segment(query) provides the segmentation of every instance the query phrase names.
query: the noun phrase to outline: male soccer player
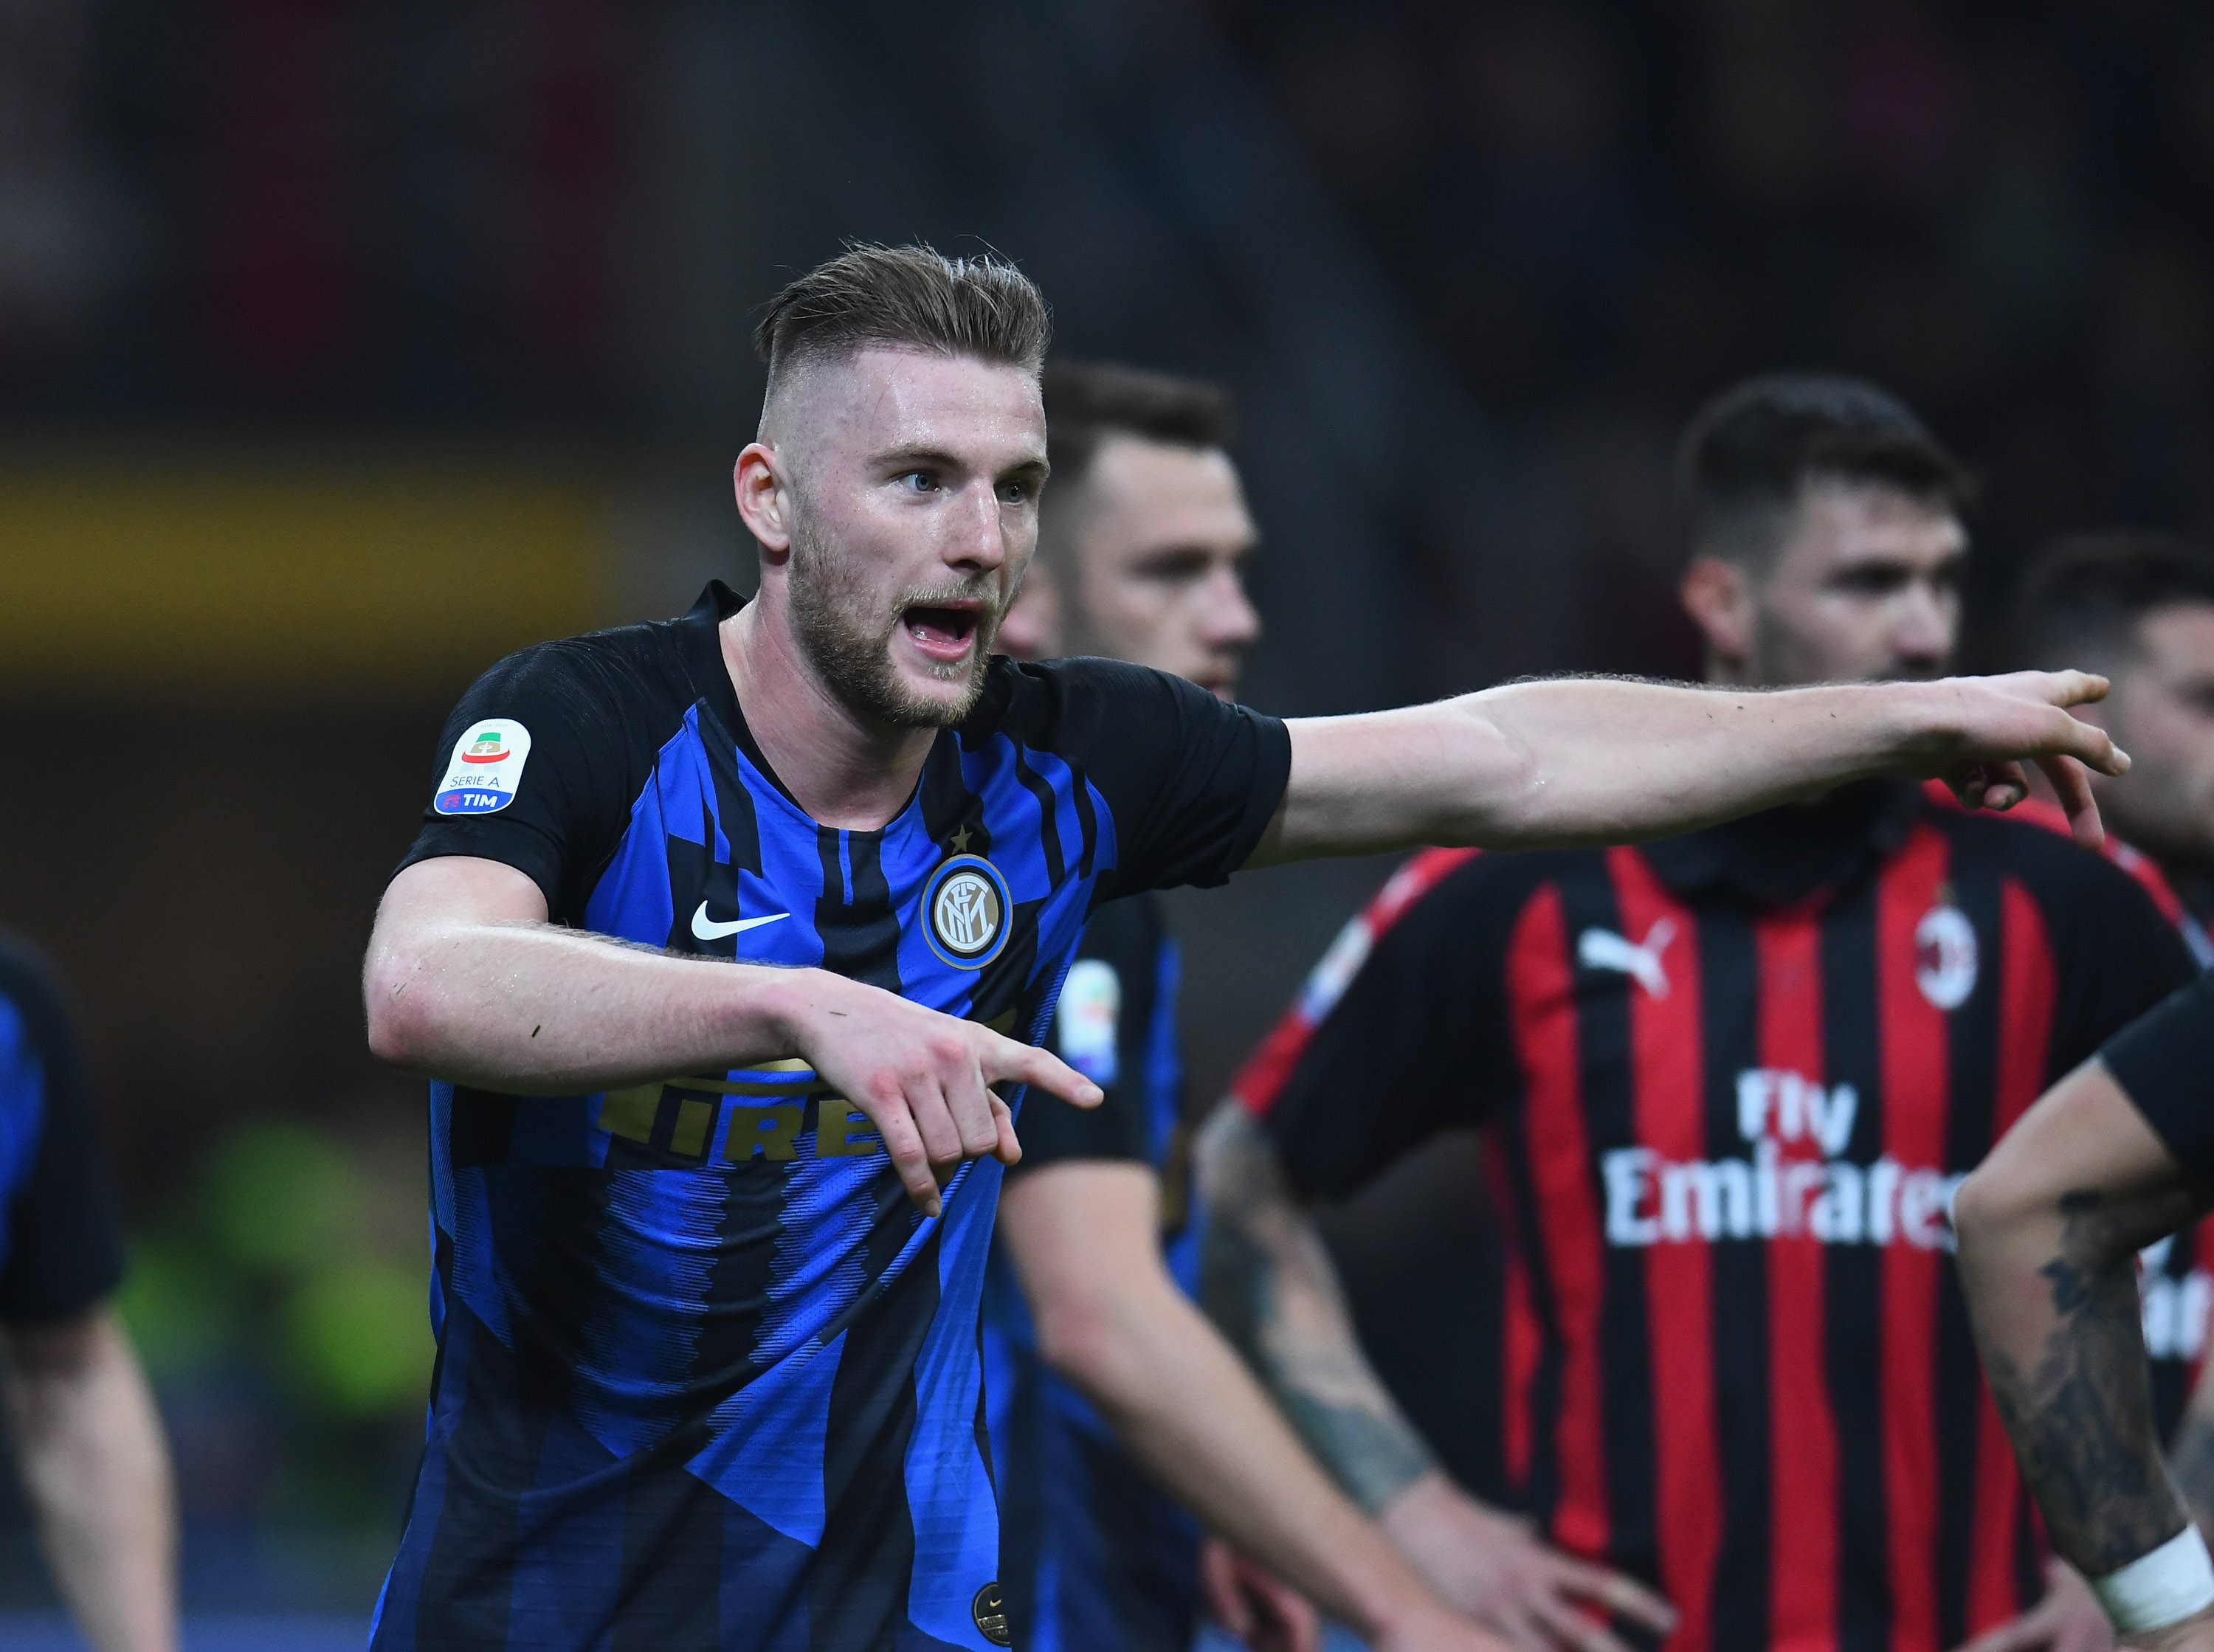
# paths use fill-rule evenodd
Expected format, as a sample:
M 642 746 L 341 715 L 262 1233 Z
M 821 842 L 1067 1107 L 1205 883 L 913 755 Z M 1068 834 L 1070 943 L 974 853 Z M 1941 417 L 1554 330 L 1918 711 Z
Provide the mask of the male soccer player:
M 0 936 L 0 1393 L 21 1479 L 59 1591 L 95 1652 L 172 1652 L 177 1643 L 174 1506 L 168 1452 L 153 1400 L 126 1334 L 108 1300 L 122 1275 L 122 1257 L 98 1157 L 81 1057 L 57 987 L 41 960 L 21 943 Z
M 1088 1111 L 1040 1092 L 1024 1104 L 1022 1160 L 1006 1173 L 983 1306 L 988 1389 L 1002 1520 L 1002 1585 L 1016 1641 L 1036 1652 L 1186 1652 L 1196 1628 L 1199 1536 L 1189 1508 L 1358 1626 L 1376 1596 L 1428 1593 L 1423 1582 L 1312 1463 L 1245 1369 L 1190 1301 L 1196 1261 L 1177 1041 L 1177 957 L 1154 898 L 1140 896 L 1100 906 L 1087 926 L 1049 1032 L 1047 1046 L 1104 1088 L 1104 1100 Z M 1043 375 L 1053 482 L 1041 505 L 1037 553 L 999 640 L 1017 660 L 1087 653 L 1169 672 L 1232 699 L 1244 656 L 1261 629 L 1240 576 L 1257 535 L 1229 454 L 1231 402 L 1220 387 L 1121 365 L 1055 358 Z M 1250 1603 L 1232 1594 L 1229 1616 L 1302 1614 L 1301 1603 L 1271 1589 Z
M 1985 1399 L 1948 1255 L 1951 1188 L 2044 1083 L 2189 974 L 2183 944 L 2147 893 L 2120 869 L 2037 826 L 1964 814 L 1909 783 L 1883 778 L 1645 847 L 1503 856 L 1433 850 L 1406 865 L 1316 972 L 1303 999 L 1239 1077 L 1202 1155 L 1209 1210 L 1207 1301 L 1245 1344 L 1316 1449 L 1452 1598 L 1527 1645 L 1589 1643 L 1588 1633 L 1538 1588 L 1560 1550 L 1654 1579 L 1682 1615 L 1671 1651 L 1862 1644 L 1931 1652 L 2015 1620 L 2012 1645 L 2081 1645 L 2100 1625 L 2079 1581 L 2058 1572 L 2044 1602 L 2019 1483 Z M 1682 600 L 1703 633 L 1709 681 L 1747 685 L 1936 676 L 1953 652 L 1966 548 L 1961 470 L 1906 407 L 1860 381 L 1797 375 L 1748 381 L 1713 401 L 1687 430 L 1679 462 L 1691 539 Z M 1501 1363 L 1500 1497 L 1538 1522 L 1526 1536 L 1449 1482 L 1367 1367 L 1302 1202 L 1352 1192 L 1424 1138 L 1455 1125 L 1483 1125 L 1505 1230 L 1503 1286 L 1486 1341 Z
M 2107 675 L 2112 686 L 2105 700 L 2084 713 L 2130 750 L 2140 763 L 2125 780 L 2095 782 L 2104 818 L 2122 838 L 2151 856 L 2196 921 L 2188 932 L 2203 966 L 2214 961 L 2202 924 L 2214 915 L 2214 553 L 2186 539 L 2152 530 L 2125 528 L 2074 534 L 2046 548 L 2025 572 L 2013 616 L 2013 650 L 2021 664 L 2036 664 L 2065 656 Z
M 1970 802 L 2016 802 L 2034 758 L 2096 834 L 2082 762 L 2120 770 L 2127 759 L 2064 708 L 2101 690 L 2079 673 L 1755 694 L 1597 680 L 1525 684 L 1423 708 L 1285 725 L 1164 673 L 1095 660 L 1016 668 L 989 650 L 1032 550 L 1048 455 L 1037 378 L 1049 328 L 1041 296 L 1011 267 L 914 249 L 859 247 L 798 277 L 772 302 L 757 332 L 769 376 L 760 431 L 734 470 L 739 515 L 761 548 L 760 595 L 743 604 L 718 583 L 685 618 L 535 647 L 492 669 L 450 720 L 423 831 L 383 898 L 364 966 L 369 1039 L 382 1057 L 431 1076 L 439 1356 L 425 1462 L 373 1635 L 376 1646 L 991 1647 L 1008 1638 L 979 1370 L 976 1310 L 1002 1167 L 1019 1155 L 1005 1084 L 1093 1104 L 1099 1088 L 1037 1046 L 1090 912 L 1103 901 L 1285 858 L 1426 841 L 1531 846 L 1679 831 L 1893 769 L 1946 775 Z M 1466 1626 L 1418 1599 L 1381 1628 L 1385 1646 L 1465 1644 Z

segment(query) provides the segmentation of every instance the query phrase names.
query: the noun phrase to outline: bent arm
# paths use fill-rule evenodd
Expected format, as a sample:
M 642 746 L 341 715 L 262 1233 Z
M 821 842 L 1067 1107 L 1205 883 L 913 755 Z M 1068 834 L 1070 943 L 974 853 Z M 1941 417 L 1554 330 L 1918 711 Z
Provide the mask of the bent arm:
M 1003 1192 L 998 1225 L 1025 1289 L 1046 1362 L 1087 1395 L 1145 1469 L 1220 1534 L 1371 1640 L 1390 1632 L 1399 1615 L 1431 1596 L 1417 1574 L 1318 1471 L 1234 1354 L 1165 1272 L 1157 1238 L 1159 1184 L 1152 1171 L 1128 1162 L 1068 1160 L 1012 1180 Z
M 1913 683 L 1841 685 L 1768 692 L 1607 679 L 1566 679 L 1514 684 L 1426 706 L 1291 723 L 1292 771 L 1285 802 L 1252 863 L 1320 855 L 1378 851 L 1422 844 L 1511 849 L 1624 842 L 1688 831 L 1887 771 L 1946 777 L 1972 806 L 2011 807 L 2027 789 L 2017 759 L 2043 765 L 2086 840 L 2095 844 L 2099 827 L 2081 764 L 2113 773 L 2127 764 L 2101 730 L 2067 716 L 2063 707 L 2101 697 L 2105 680 L 2073 672 Z
M 103 1305 L 77 1317 L 52 1324 L 10 1326 L 3 1338 L 6 1412 L 21 1474 L 57 1583 L 91 1645 L 101 1652 L 172 1652 L 177 1643 L 175 1586 L 176 1521 L 169 1460 L 153 1400 L 126 1335 L 112 1309 Z
M 395 876 L 379 910 L 364 971 L 370 1045 L 380 1058 L 414 1072 L 522 1094 L 564 1094 L 615 1088 L 798 1057 L 875 1125 L 911 1198 L 928 1215 L 939 1213 L 937 1167 L 991 1152 L 1011 1163 L 1020 1155 L 1007 1106 L 991 1085 L 1033 1083 L 1080 1106 L 1098 1105 L 1101 1091 L 1052 1054 L 831 972 L 682 957 L 550 924 L 540 888 L 520 871 L 495 861 L 456 856 L 419 862 Z
M 602 1089 L 790 1057 L 798 1050 L 792 1019 L 797 1000 L 817 973 L 686 958 L 549 924 L 544 897 L 530 877 L 499 862 L 448 856 L 409 866 L 393 881 L 380 907 L 364 972 L 370 1045 L 381 1058 L 416 1073 L 525 1094 L 557 1094 Z
M 1438 1474 L 1433 1454 L 1364 1357 L 1336 1271 L 1312 1222 L 1293 1196 L 1270 1141 L 1241 1106 L 1220 1106 L 1203 1133 L 1200 1151 L 1202 1192 L 1208 1214 L 1202 1261 L 1202 1299 L 1211 1318 L 1257 1373 L 1307 1445 L 1365 1510 L 1380 1515 L 1425 1476 Z
M 1985 1373 L 2023 1473 L 2059 1555 L 2088 1576 L 2101 1577 L 2180 1533 L 2188 1521 L 2159 1452 L 2142 1323 L 2135 1255 L 2143 1246 L 2187 1225 L 2207 1202 L 2101 1061 L 2082 1066 L 2040 1100 L 1962 1186 L 1955 1205 L 1960 1271 Z

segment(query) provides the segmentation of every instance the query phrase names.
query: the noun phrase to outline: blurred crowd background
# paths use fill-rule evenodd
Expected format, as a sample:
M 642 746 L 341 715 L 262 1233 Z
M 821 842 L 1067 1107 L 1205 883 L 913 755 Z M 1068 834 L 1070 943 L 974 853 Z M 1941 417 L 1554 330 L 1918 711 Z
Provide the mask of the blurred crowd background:
M 1986 624 L 2012 568 L 2049 533 L 2121 519 L 2214 529 L 2214 13 L 2183 0 L 1914 5 L 1900 0 L 939 0 L 933 7 L 794 0 L 3 0 L 0 42 L 0 920 L 43 943 L 72 987 L 134 1253 L 125 1301 L 171 1424 L 187 1518 L 189 1605 L 365 1609 L 396 1534 L 428 1385 L 422 1095 L 363 1048 L 355 972 L 376 898 L 422 806 L 443 713 L 485 663 L 538 637 L 679 610 L 708 575 L 749 576 L 725 478 L 757 409 L 752 314 L 782 280 L 854 237 L 998 248 L 1045 285 L 1066 349 L 1223 377 L 1243 401 L 1242 460 L 1267 542 L 1252 581 L 1267 625 L 1247 694 L 1281 714 L 1355 710 L 1550 669 L 1692 670 L 1674 603 L 1669 443 L 1704 394 L 1752 369 L 1828 366 L 1870 374 L 1913 400 L 1986 479 L 1972 603 Z M 1184 901 L 1193 1087 L 1211 1096 L 1381 866 L 1281 870 Z M 19 1515 L 0 1518 L 0 1608 L 48 1599 Z

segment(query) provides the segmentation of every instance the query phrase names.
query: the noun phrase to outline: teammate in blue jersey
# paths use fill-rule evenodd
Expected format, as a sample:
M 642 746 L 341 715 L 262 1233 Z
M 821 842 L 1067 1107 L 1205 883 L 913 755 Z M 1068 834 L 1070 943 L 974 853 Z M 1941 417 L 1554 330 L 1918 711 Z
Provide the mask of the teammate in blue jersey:
M 150 1390 L 110 1297 L 123 1274 L 121 1251 L 100 1164 L 83 1062 L 59 991 L 42 960 L 25 945 L 0 935 L 0 1387 L 22 1488 L 59 1590 L 95 1652 L 173 1652 L 177 1643 L 174 1503 L 168 1454 Z
M 1177 952 L 1153 897 L 1104 905 L 1088 925 L 1048 1033 L 1048 1046 L 1106 1091 L 1098 1107 L 1083 1110 L 1042 1092 L 1024 1105 L 1022 1161 L 1007 1173 L 983 1308 L 987 1387 L 1002 1519 L 1001 1582 L 1017 1641 L 1035 1652 L 1186 1652 L 1196 1628 L 1201 1549 L 1198 1515 L 1357 1625 L 1428 1586 L 1308 1459 L 1237 1357 L 1193 1305 L 1200 1213 L 1191 1205 L 1177 1033 Z M 1018 660 L 1086 653 L 1168 671 L 1228 699 L 1260 626 L 1240 576 L 1258 535 L 1228 452 L 1231 402 L 1220 387 L 1121 365 L 1054 359 L 1043 375 L 1053 482 L 1042 507 L 1037 553 L 1000 642 Z M 1285 1644 L 1312 1643 L 1312 1612 L 1300 1598 L 1217 1546 L 1208 1552 L 1214 1606 L 1226 1621 Z
M 757 332 L 769 375 L 761 428 L 734 472 L 739 514 L 761 551 L 756 600 L 713 585 L 687 617 L 535 647 L 492 669 L 448 723 L 423 831 L 383 898 L 364 969 L 369 1038 L 381 1056 L 431 1076 L 438 1358 L 423 1468 L 373 1634 L 377 1647 L 985 1648 L 1007 1643 L 976 1316 L 1002 1167 L 1020 1155 L 1011 1107 L 1025 1084 L 1094 1105 L 1099 1087 L 1037 1046 L 1088 916 L 1101 902 L 1287 858 L 1433 843 L 1520 846 L 1676 832 L 1889 769 L 1945 775 L 1971 803 L 2011 803 L 2034 758 L 2095 834 L 2083 762 L 2120 769 L 2112 742 L 2064 710 L 2101 686 L 2076 673 L 1749 693 L 1601 680 L 1520 684 L 1420 709 L 1283 724 L 1164 674 L 1098 660 L 1016 667 L 990 651 L 1031 552 L 1048 460 L 1037 376 L 1049 332 L 1043 298 L 1010 266 L 860 247 L 798 277 L 772 302 Z M 1472 1631 L 1417 1597 L 1376 1635 L 1385 1648 L 1470 1645 Z

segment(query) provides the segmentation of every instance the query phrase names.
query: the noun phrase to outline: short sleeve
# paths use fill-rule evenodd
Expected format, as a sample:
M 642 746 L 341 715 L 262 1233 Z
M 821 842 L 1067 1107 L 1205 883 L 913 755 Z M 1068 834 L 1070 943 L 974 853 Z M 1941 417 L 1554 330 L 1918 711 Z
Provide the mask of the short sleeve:
M 1024 1155 L 1010 1173 L 1017 1175 L 1073 1159 L 1152 1162 L 1152 1132 L 1149 1048 L 1155 1022 L 1164 1008 L 1159 990 L 1163 936 L 1150 901 L 1132 899 L 1106 906 L 1095 914 L 1067 974 L 1045 1045 L 1102 1088 L 1105 1097 L 1098 1106 L 1086 1110 L 1034 1088 L 1027 1094 L 1017 1127 Z
M 86 1311 L 114 1289 L 123 1276 L 123 1258 L 109 1192 L 99 1158 L 96 1134 L 79 1050 L 52 978 L 36 957 L 14 946 L 0 946 L 0 1098 L 11 1147 L 22 1155 L 6 1210 L 8 1243 L 4 1264 L 0 1264 L 0 1320 L 16 1323 L 62 1320 Z
M 2070 860 L 2083 869 L 2082 877 L 2071 881 L 2052 940 L 2062 974 L 2048 1075 L 2054 1080 L 2086 1059 L 2108 1039 L 2195 978 L 2198 968 L 2182 934 L 2138 881 L 2107 862 L 2071 852 Z
M 1489 857 L 1463 869 L 1415 904 L 1379 937 L 1270 1098 L 1245 1098 L 1273 1137 L 1292 1183 L 1306 1197 L 1336 1198 L 1355 1192 L 1402 1155 L 1446 1129 L 1486 1121 L 1514 1094 L 1517 1069 L 1500 992 L 1492 924 L 1485 920 L 1500 861 Z
M 596 874 L 620 842 L 633 801 L 645 779 L 630 722 L 640 695 L 634 673 L 627 680 L 583 639 L 539 645 L 511 656 L 487 671 L 465 694 L 442 730 L 430 797 L 418 837 L 398 869 L 439 856 L 464 856 L 500 862 L 521 870 L 540 887 L 553 917 L 572 920 Z
M 2154 1009 L 2109 1039 L 2099 1052 L 2106 1066 L 2175 1156 L 2199 1180 L 2214 1186 L 2214 976 L 2210 974 L 2175 991 Z
M 1024 668 L 1058 694 L 1058 719 L 1048 739 L 1086 771 L 1112 813 L 1116 846 L 1116 867 L 1102 882 L 1100 898 L 1106 900 L 1142 890 L 1220 884 L 1250 858 L 1284 796 L 1290 772 L 1290 738 L 1282 721 L 1221 700 L 1196 685 L 1167 673 L 1098 659 L 1078 659 Z

